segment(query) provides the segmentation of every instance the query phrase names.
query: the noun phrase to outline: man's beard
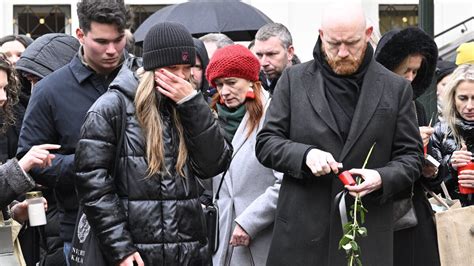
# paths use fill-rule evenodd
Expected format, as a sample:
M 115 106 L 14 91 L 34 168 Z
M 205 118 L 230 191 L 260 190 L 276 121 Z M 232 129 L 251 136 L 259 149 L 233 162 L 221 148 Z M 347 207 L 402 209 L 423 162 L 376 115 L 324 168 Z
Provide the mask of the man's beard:
M 324 51 L 324 45 L 323 48 L 323 53 L 325 57 L 326 60 L 334 72 L 339 75 L 350 75 L 355 73 L 358 69 L 362 63 L 364 56 L 365 56 L 366 46 L 362 48 L 363 50 L 360 57 L 359 58 L 355 57 L 350 54 L 349 55 L 349 56 L 343 59 L 338 56 L 331 58 L 329 54 Z

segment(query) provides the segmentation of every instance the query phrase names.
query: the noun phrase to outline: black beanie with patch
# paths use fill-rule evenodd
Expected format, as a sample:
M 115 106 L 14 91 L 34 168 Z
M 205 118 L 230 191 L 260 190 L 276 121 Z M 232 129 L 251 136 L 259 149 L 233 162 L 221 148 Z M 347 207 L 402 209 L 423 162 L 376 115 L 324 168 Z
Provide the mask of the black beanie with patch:
M 184 26 L 178 23 L 170 22 L 164 22 L 155 25 L 147 33 L 143 42 L 143 65 L 145 70 L 148 71 L 167 66 L 185 64 L 194 65 L 195 61 L 196 53 L 192 36 Z

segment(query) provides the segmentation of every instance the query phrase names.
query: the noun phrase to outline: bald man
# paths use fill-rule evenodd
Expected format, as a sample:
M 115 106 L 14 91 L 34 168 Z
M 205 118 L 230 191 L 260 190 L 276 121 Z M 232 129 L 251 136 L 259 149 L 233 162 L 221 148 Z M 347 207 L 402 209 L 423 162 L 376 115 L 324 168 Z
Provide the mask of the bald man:
M 314 50 L 314 60 L 285 69 L 278 83 L 262 129 L 258 136 L 256 147 L 257 157 L 263 165 L 284 173 L 278 202 L 272 243 L 266 265 L 347 265 L 346 253 L 337 247 L 342 235 L 342 220 L 349 215 L 339 204 L 337 195 L 342 191 L 348 192 L 343 198 L 349 212 L 355 195 L 359 194 L 367 211 L 364 225 L 367 229 L 368 236 L 356 239 L 361 248 L 361 260 L 363 265 L 380 265 L 389 266 L 393 264 L 393 224 L 392 220 L 393 196 L 404 188 L 409 187 L 420 173 L 422 158 L 422 146 L 411 101 L 412 93 L 409 82 L 387 70 L 373 59 L 373 47 L 368 42 L 373 29 L 365 24 L 366 18 L 360 6 L 347 6 L 341 7 L 334 6 L 325 11 Z M 344 169 L 362 177 L 362 184 L 345 187 L 336 176 Z M 370 149 L 375 144 L 365 169 L 361 169 Z

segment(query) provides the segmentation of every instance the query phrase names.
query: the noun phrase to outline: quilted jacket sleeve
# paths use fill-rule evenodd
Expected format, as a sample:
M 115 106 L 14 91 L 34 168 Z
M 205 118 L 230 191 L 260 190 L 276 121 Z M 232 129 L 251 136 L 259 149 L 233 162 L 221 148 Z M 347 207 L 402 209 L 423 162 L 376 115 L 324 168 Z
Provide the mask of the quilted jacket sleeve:
M 232 146 L 227 142 L 222 134 L 217 121 L 211 112 L 211 110 L 203 98 L 202 94 L 197 94 L 195 97 L 177 106 L 180 117 L 185 133 L 185 137 L 188 150 L 190 157 L 191 164 L 196 175 L 202 178 L 210 178 L 224 171 L 231 158 L 232 152 Z

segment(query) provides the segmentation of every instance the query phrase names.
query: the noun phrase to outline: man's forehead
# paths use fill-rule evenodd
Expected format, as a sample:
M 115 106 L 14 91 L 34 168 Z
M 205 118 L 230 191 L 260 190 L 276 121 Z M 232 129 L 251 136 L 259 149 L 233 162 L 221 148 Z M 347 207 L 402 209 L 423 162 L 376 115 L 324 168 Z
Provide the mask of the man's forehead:
M 260 40 L 255 40 L 254 48 L 255 52 L 262 52 L 260 53 L 268 52 L 276 50 L 279 50 L 284 48 L 282 43 L 280 39 L 278 37 L 274 36 L 264 41 Z
M 364 35 L 364 33 L 359 31 L 345 30 L 334 30 L 326 29 L 323 33 L 324 36 L 326 40 L 337 41 L 357 41 L 361 39 Z

